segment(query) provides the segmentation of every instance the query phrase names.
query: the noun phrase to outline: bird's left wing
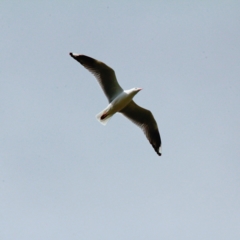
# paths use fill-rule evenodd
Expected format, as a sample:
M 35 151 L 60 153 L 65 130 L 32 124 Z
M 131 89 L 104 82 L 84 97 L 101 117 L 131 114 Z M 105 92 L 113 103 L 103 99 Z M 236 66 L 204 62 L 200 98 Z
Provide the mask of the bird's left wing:
M 96 78 L 97 79 L 109 102 L 110 102 L 123 91 L 117 80 L 114 70 L 102 62 L 87 56 L 79 54 L 76 54 L 70 53 L 70 56 L 74 58 L 76 60 L 92 73 Z
M 161 156 L 161 140 L 157 124 L 151 112 L 152 111 L 150 111 L 139 106 L 133 101 L 131 101 L 125 108 L 120 111 L 121 113 L 142 129 L 146 136 L 149 141 L 158 155 Z

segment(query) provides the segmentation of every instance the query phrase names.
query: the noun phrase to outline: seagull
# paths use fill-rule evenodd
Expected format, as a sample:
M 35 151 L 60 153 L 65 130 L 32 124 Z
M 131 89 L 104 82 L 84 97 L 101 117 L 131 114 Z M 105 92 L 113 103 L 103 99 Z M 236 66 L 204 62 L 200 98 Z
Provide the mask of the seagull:
M 85 55 L 80 54 L 71 53 L 69 55 L 77 61 L 93 74 L 96 78 L 106 96 L 108 100 L 109 104 L 106 108 L 96 115 L 97 120 L 102 124 L 106 125 L 109 120 L 115 113 L 120 112 L 126 117 L 142 129 L 147 138 L 154 149 L 159 156 L 161 156 L 161 140 L 157 124 L 152 113 L 150 111 L 139 106 L 132 100 L 137 93 L 143 89 L 139 88 L 134 88 L 127 90 L 123 90 L 119 84 L 116 77 L 114 70 L 102 62 L 92 58 Z

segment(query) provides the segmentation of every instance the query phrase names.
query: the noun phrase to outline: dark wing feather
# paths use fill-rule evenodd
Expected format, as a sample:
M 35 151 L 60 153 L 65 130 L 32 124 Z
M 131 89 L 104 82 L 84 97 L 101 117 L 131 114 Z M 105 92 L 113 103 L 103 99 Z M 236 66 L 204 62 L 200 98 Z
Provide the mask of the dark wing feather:
M 140 127 L 142 129 L 146 136 L 149 141 L 158 155 L 161 156 L 161 140 L 157 124 L 151 112 L 152 111 L 150 111 L 139 106 L 133 101 L 131 101 L 125 108 L 120 111 L 123 115 L 129 119 L 134 123 Z
M 109 102 L 111 102 L 117 95 L 123 91 L 121 87 L 118 83 L 114 70 L 102 62 L 99 61 L 90 57 L 83 55 L 79 55 L 70 53 L 70 54 L 73 58 L 79 62 L 94 75 L 97 79 Z

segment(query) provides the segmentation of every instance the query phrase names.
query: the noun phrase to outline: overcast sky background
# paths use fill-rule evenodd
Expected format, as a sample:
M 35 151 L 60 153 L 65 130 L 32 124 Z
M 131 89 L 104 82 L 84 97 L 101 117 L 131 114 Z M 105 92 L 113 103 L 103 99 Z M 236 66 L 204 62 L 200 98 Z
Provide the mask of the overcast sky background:
M 47 240 L 84 239 L 99 240 L 144 239 L 211 240 L 240 240 L 240 36 L 240 1 L 47 1 L 0 1 L 0 114 L 0 240 Z M 69 52 L 81 53 L 103 61 L 114 69 L 121 86 L 125 89 L 140 87 L 144 89 L 134 98 L 138 104 L 152 111 L 158 123 L 163 144 L 163 156 L 158 157 L 140 129 L 119 114 L 115 115 L 105 127 L 96 120 L 95 115 L 106 107 L 108 102 L 93 76 L 69 56 Z

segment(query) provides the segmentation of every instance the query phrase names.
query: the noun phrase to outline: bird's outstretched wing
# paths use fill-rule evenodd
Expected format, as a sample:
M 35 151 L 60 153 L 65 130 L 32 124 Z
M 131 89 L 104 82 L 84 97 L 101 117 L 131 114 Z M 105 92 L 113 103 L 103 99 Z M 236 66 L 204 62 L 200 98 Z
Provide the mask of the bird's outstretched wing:
M 157 124 L 151 112 L 152 111 L 150 111 L 139 106 L 133 101 L 131 101 L 125 108 L 120 111 L 121 113 L 142 129 L 146 136 L 149 141 L 158 155 L 161 156 L 161 140 Z
M 97 79 L 105 94 L 108 99 L 110 103 L 116 96 L 120 94 L 123 90 L 119 84 L 118 83 L 114 70 L 102 62 L 87 56 L 83 55 L 76 54 L 70 53 L 70 56 L 74 58 L 76 60 L 92 73 Z

